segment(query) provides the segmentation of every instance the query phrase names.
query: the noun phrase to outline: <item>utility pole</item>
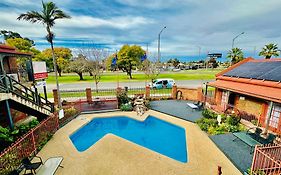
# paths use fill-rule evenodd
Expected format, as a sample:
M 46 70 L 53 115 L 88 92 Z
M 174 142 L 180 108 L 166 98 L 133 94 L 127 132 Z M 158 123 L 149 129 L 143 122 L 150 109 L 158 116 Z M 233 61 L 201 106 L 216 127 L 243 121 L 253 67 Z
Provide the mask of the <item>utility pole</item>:
M 161 34 L 166 27 L 165 25 L 161 30 L 158 35 L 158 61 L 160 64 L 160 38 Z
M 232 43 L 232 50 L 234 48 L 234 44 L 235 40 L 236 39 L 240 36 L 246 33 L 244 32 L 243 32 L 239 34 L 233 38 Z

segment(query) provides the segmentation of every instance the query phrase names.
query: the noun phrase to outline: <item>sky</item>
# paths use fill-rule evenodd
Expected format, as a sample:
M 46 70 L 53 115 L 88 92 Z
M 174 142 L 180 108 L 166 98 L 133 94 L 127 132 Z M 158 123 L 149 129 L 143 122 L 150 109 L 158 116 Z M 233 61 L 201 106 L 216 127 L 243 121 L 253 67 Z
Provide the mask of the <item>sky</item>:
M 164 26 L 168 27 L 161 34 L 161 59 L 178 58 L 183 61 L 193 59 L 197 59 L 206 58 L 207 53 L 222 53 L 224 58 L 231 47 L 233 38 L 243 32 L 246 32 L 237 38 L 234 43 L 234 47 L 238 47 L 243 50 L 245 56 L 258 57 L 258 53 L 265 44 L 272 43 L 281 44 L 281 24 L 280 20 L 281 12 L 281 0 L 275 0 L 175 0 L 64 0 L 53 0 L 56 5 L 72 17 L 71 19 L 65 19 L 57 21 L 53 30 L 56 35 L 55 42 L 55 46 L 60 47 L 67 47 L 75 49 L 82 47 L 86 47 L 87 43 L 94 43 L 100 47 L 103 47 L 113 52 L 120 49 L 123 44 L 137 44 L 148 50 L 148 56 L 156 60 L 157 52 L 158 34 Z M 0 29 L 10 30 L 20 33 L 23 37 L 27 37 L 34 40 L 38 49 L 42 50 L 50 47 L 45 39 L 46 31 L 42 24 L 32 24 L 28 22 L 15 20 L 19 15 L 28 11 L 33 10 L 39 11 L 42 5 L 40 0 L 0 0 Z

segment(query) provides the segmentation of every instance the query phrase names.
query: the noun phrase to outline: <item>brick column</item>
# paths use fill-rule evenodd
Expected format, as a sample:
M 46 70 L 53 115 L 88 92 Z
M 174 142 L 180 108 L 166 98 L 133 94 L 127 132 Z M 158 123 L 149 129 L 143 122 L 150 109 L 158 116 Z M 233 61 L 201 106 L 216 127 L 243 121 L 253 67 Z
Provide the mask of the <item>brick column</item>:
M 117 95 L 121 93 L 122 89 L 121 87 L 117 87 L 116 89 Z
M 172 99 L 176 99 L 177 93 L 177 86 L 175 85 L 173 85 L 172 90 Z
M 58 94 L 57 89 L 53 89 L 53 95 L 54 101 L 54 105 L 58 105 Z
M 203 101 L 203 95 L 202 90 L 204 90 L 200 87 L 198 87 L 197 90 L 197 101 Z
M 150 98 L 150 86 L 148 84 L 145 89 L 145 98 L 148 98 L 146 99 Z
M 86 88 L 86 96 L 87 102 L 92 102 L 92 92 L 91 88 Z

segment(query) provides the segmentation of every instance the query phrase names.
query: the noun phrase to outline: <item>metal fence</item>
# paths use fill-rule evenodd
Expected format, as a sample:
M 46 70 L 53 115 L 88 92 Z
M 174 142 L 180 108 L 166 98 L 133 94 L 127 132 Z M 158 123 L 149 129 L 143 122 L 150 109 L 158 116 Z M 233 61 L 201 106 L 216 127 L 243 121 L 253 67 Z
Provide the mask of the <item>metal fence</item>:
M 128 88 L 128 90 L 125 86 L 124 90 L 128 92 L 127 93 L 128 97 L 133 98 L 137 96 L 141 96 L 145 97 L 146 89 L 144 88 Z
M 171 98 L 172 96 L 172 89 L 168 89 L 169 88 L 165 89 L 150 89 L 150 97 L 153 98 Z
M 36 154 L 37 151 L 39 151 L 49 138 L 57 131 L 58 127 L 58 117 L 55 115 L 53 115 L 42 121 L 39 125 L 32 129 L 26 134 L 20 138 L 13 144 L 2 152 L 0 154 L 0 174 L 2 175 L 8 174 L 12 171 L 18 168 L 21 163 L 21 160 L 25 157 L 27 157 L 33 154 Z
M 267 175 L 269 174 L 276 175 L 281 173 L 281 145 L 279 144 L 273 144 L 269 145 L 257 145 L 255 148 L 251 169 L 251 174 L 254 175 Z
M 79 89 L 75 90 L 62 90 L 61 89 L 60 94 L 62 101 L 74 101 L 79 100 L 82 99 L 80 100 L 84 99 L 85 101 L 86 97 L 86 90 L 84 89 Z
M 108 99 L 112 98 L 116 98 L 116 89 L 112 89 L 112 88 L 110 89 L 100 89 L 97 91 L 93 89 L 92 90 L 92 97 L 95 98 L 108 98 Z

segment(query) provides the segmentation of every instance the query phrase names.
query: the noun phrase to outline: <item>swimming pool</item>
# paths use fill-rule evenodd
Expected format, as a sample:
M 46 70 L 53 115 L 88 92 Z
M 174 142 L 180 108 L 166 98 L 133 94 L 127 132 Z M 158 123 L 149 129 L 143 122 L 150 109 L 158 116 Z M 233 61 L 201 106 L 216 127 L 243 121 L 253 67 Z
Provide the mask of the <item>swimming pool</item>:
M 124 116 L 115 116 L 117 117 L 96 118 L 91 121 L 79 129 L 69 137 L 77 150 L 81 152 L 86 150 L 93 145 L 100 139 L 107 134 L 110 133 L 123 138 L 137 144 L 159 153 L 181 162 L 188 162 L 187 148 L 186 143 L 185 129 L 175 125 L 152 116 L 148 116 L 145 121 L 138 121 L 128 117 Z

